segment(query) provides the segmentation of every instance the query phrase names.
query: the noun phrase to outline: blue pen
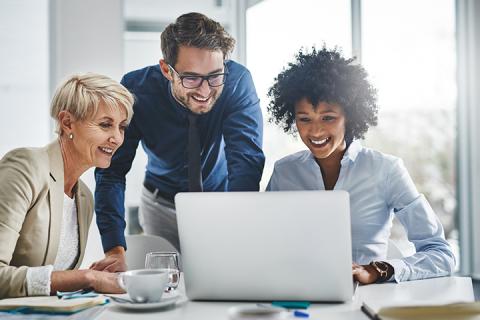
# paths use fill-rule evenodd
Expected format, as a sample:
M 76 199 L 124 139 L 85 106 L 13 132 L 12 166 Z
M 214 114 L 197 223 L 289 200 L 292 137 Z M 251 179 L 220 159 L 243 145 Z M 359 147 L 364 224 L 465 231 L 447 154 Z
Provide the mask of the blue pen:
M 294 309 L 293 314 L 295 317 L 304 318 L 309 318 L 309 314 L 305 312 L 297 310 L 295 310 Z
M 257 306 L 264 308 L 269 308 L 282 309 L 288 312 L 293 312 L 291 313 L 295 316 L 293 317 L 304 318 L 309 318 L 309 314 L 306 312 L 297 310 L 293 310 L 293 311 L 286 308 L 282 307 L 278 305 L 269 305 L 258 303 Z

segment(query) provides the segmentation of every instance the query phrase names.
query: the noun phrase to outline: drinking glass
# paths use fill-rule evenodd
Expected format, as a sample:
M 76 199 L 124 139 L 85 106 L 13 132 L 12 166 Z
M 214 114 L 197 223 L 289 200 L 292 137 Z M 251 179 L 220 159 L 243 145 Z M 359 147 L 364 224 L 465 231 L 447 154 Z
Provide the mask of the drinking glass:
M 176 289 L 178 285 L 180 277 L 180 273 L 178 265 L 178 252 L 151 252 L 146 254 L 145 267 L 147 269 L 159 269 L 168 272 L 169 276 L 169 280 L 166 291 L 170 291 Z

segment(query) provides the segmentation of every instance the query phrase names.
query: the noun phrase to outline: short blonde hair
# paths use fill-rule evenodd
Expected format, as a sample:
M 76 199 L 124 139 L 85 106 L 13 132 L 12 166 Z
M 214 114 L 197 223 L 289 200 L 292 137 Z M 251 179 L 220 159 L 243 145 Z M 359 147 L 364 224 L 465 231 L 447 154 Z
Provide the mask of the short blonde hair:
M 51 117 L 56 120 L 56 130 L 58 134 L 62 134 L 58 117 L 61 111 L 67 111 L 71 113 L 76 120 L 85 120 L 95 115 L 101 102 L 113 108 L 123 107 L 127 114 L 127 120 L 129 123 L 133 115 L 133 109 L 134 97 L 125 87 L 116 81 L 106 76 L 94 73 L 87 73 L 83 74 L 78 74 L 74 75 L 69 78 L 57 88 L 51 103 Z

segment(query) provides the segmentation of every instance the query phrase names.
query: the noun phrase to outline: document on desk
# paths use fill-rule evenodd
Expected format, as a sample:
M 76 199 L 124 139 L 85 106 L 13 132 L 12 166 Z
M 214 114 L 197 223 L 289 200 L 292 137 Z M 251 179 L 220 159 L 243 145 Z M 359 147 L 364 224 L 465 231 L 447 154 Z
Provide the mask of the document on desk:
M 42 297 L 29 297 L 5 299 L 0 300 L 0 311 L 20 313 L 37 313 L 35 312 L 54 314 L 72 314 L 91 307 L 105 304 L 108 300 L 102 296 L 91 298 L 81 298 L 65 300 L 50 296 L 44 296 Z
M 480 303 L 474 301 L 473 289 L 471 279 L 466 277 L 446 277 L 440 278 L 422 280 L 399 283 L 390 283 L 378 285 L 373 285 L 361 287 L 360 296 L 360 300 L 362 304 L 361 310 L 372 319 L 379 320 L 410 319 L 434 319 L 438 320 L 447 319 L 467 319 L 471 320 L 476 319 L 480 320 Z
M 411 319 L 434 320 L 449 320 L 453 319 L 460 320 L 469 320 L 480 319 L 480 302 L 468 302 L 464 303 L 458 303 L 439 305 L 409 306 L 403 306 L 381 307 L 380 309 L 376 309 L 363 302 L 361 309 L 371 320 L 388 320 Z

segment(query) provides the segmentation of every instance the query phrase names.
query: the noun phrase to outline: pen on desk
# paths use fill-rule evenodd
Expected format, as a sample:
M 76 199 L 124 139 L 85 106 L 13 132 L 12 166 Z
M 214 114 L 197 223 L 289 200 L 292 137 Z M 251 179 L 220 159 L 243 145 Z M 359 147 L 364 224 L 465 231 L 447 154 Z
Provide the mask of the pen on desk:
M 295 310 L 294 309 L 293 314 L 296 317 L 304 318 L 308 318 L 309 316 L 309 314 L 303 311 Z
M 288 312 L 293 312 L 291 313 L 295 316 L 293 317 L 304 318 L 308 318 L 309 316 L 310 315 L 306 312 L 297 310 L 290 310 L 286 308 L 276 305 L 269 305 L 258 303 L 257 306 L 264 308 L 273 308 L 277 309 L 279 308 L 284 310 Z
M 352 300 L 355 300 L 357 292 L 359 285 L 359 281 L 356 281 L 355 279 L 354 284 L 353 293 Z
M 83 295 L 93 292 L 93 288 L 85 288 L 83 289 L 78 290 L 71 292 L 63 292 L 57 291 L 57 295 L 58 299 L 69 299 L 73 298 L 80 297 Z
M 362 303 L 361 310 L 369 319 L 374 320 L 381 320 L 381 318 L 369 307 L 364 303 Z

